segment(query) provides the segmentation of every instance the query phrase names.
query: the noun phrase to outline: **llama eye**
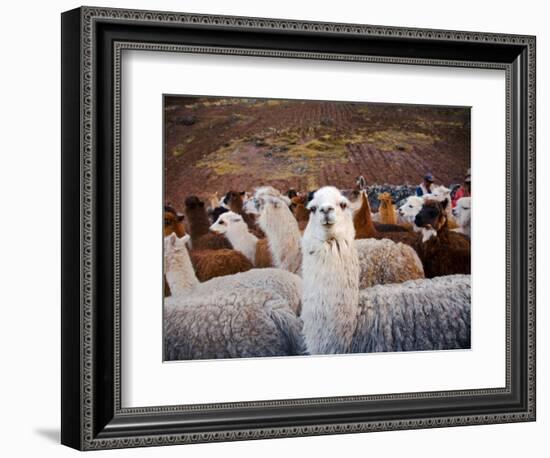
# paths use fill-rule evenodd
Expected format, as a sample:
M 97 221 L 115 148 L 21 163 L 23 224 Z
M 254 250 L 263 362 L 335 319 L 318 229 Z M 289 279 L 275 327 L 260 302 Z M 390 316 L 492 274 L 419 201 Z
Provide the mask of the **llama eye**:
M 343 210 L 347 208 L 347 204 L 345 202 L 341 202 L 340 205 L 341 209 Z
M 313 214 L 314 213 L 316 212 L 317 208 L 316 206 L 312 206 L 311 208 L 310 206 L 310 210 Z
M 222 221 L 220 221 L 219 224 L 221 225 L 226 224 Z

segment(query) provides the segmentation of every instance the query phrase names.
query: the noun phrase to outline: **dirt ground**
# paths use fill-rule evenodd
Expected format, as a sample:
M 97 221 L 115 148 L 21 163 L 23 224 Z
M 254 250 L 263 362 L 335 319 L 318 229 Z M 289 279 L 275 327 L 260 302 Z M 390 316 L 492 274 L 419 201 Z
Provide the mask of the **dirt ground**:
M 165 127 L 165 202 L 181 207 L 186 196 L 193 194 L 206 198 L 216 191 L 221 195 L 230 190 L 250 190 L 256 186 L 270 184 L 284 191 L 290 188 L 306 191 L 328 184 L 347 189 L 352 186 L 357 175 L 364 175 L 368 184 L 411 185 L 419 183 L 426 172 L 432 172 L 438 184 L 460 183 L 470 164 L 470 112 L 467 108 L 337 102 L 201 97 L 180 97 L 166 96 L 164 105 Z

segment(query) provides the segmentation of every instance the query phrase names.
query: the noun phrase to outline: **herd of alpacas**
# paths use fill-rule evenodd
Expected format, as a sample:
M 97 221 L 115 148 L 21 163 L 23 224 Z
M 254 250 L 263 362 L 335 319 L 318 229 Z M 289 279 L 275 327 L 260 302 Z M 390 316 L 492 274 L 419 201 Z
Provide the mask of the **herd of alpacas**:
M 450 190 L 441 185 L 424 197 L 410 196 L 397 209 L 389 195 L 380 195 L 379 212 L 371 212 L 364 179 L 360 176 L 353 188 L 341 190 L 329 185 L 303 195 L 292 190 L 285 194 L 270 186 L 258 187 L 253 194 L 231 191 L 219 199 L 216 194 L 207 204 L 196 196 L 186 197 L 182 215 L 171 206 L 165 206 L 164 235 L 164 264 L 165 286 L 164 315 L 164 360 L 177 360 L 380 352 L 463 349 L 470 348 L 470 198 L 462 198 L 452 210 Z

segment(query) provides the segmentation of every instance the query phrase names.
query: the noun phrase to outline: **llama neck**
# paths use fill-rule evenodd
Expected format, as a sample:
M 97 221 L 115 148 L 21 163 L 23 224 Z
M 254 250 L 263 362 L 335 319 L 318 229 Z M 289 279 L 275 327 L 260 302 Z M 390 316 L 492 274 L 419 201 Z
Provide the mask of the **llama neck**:
M 188 251 L 186 247 L 179 247 L 179 248 L 170 253 L 165 253 L 165 274 L 172 296 L 178 296 L 186 293 L 195 286 L 199 284 L 199 282 L 195 274 Z
M 234 249 L 241 252 L 253 263 L 255 262 L 256 246 L 258 240 L 257 237 L 250 233 L 247 226 L 244 224 L 239 227 L 230 227 L 226 234 L 225 234 Z
M 284 204 L 276 209 L 270 205 L 266 206 L 262 212 L 258 221 L 261 228 L 265 233 L 267 238 L 271 255 L 275 266 L 293 273 L 299 273 L 301 264 L 301 236 L 298 224 L 295 218 L 288 207 Z
M 375 236 L 377 232 L 372 219 L 371 211 L 369 203 L 368 198 L 365 191 L 362 191 L 362 201 L 361 206 L 358 211 L 354 214 L 353 221 L 356 233 L 356 238 L 367 238 Z
M 243 203 L 242 199 L 233 199 L 231 202 L 229 207 L 232 212 L 242 215 L 244 213 L 243 210 Z
M 303 278 L 303 296 L 301 317 L 304 323 L 303 334 L 310 354 L 339 354 L 348 352 L 352 342 L 357 323 L 359 308 L 358 300 L 359 288 L 359 264 L 353 239 L 349 240 L 344 239 L 325 241 L 319 241 L 309 237 L 307 228 L 303 241 L 303 262 L 302 266 Z
M 196 208 L 186 213 L 187 221 L 189 229 L 189 233 L 193 241 L 209 232 L 210 222 L 207 215 L 205 208 Z

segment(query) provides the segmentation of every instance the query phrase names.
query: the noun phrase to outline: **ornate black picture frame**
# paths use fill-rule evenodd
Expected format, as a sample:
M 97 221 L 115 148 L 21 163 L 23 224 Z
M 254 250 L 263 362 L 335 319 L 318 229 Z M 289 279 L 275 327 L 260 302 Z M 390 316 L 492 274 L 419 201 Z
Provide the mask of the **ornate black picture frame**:
M 535 37 L 528 36 L 267 19 L 82 7 L 62 14 L 62 444 L 82 450 L 406 429 L 526 421 L 535 421 Z M 501 69 L 506 71 L 506 146 L 507 156 L 506 275 L 506 384 L 505 388 L 310 399 L 132 408 L 121 407 L 120 360 L 120 93 L 120 56 L 123 49 L 313 59 Z

